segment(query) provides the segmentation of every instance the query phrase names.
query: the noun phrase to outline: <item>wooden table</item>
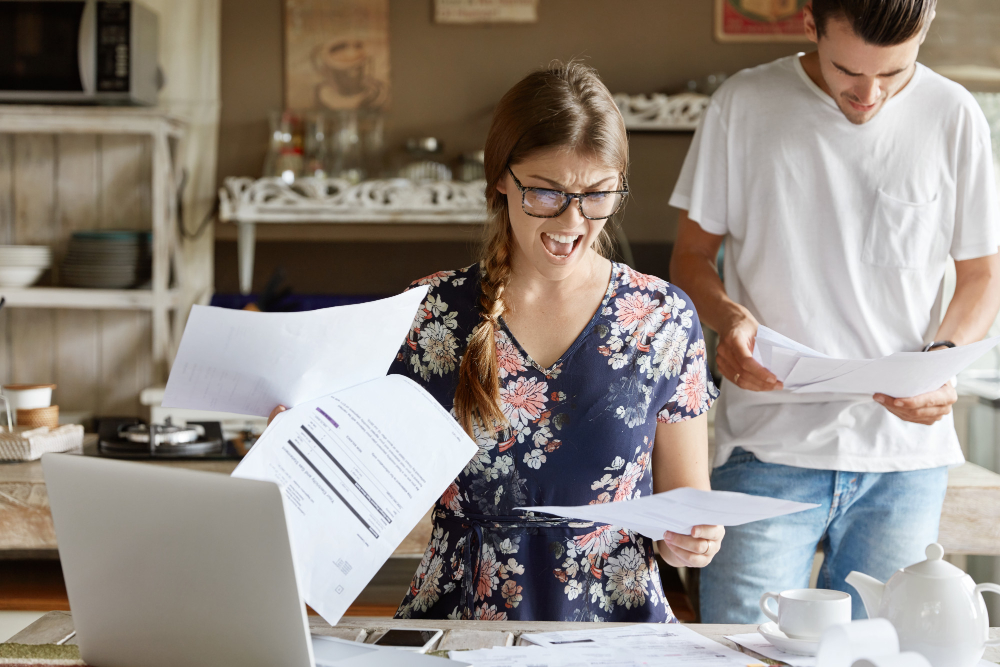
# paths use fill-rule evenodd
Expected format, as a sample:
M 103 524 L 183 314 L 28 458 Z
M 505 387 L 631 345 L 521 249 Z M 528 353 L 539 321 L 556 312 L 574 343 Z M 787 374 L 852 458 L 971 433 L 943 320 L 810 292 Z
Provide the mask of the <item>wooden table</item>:
M 948 489 L 942 513 L 940 542 L 948 554 L 987 555 L 1000 556 L 1000 475 L 973 464 L 967 463 L 950 471 Z M 0 558 L 57 558 L 57 545 L 40 461 L 24 463 L 0 463 Z M 429 512 L 395 551 L 395 557 L 421 557 L 429 540 L 431 529 Z M 230 474 L 236 465 L 235 461 L 196 461 L 146 461 L 147 464 Z
M 586 623 L 551 622 L 435 621 L 429 624 L 426 620 L 397 620 L 388 618 L 358 617 L 344 618 L 334 628 L 318 617 L 309 617 L 312 634 L 333 636 L 354 641 L 373 642 L 385 629 L 413 627 L 424 628 L 430 626 L 443 629 L 445 633 L 435 651 L 485 648 L 518 644 L 522 633 L 587 629 Z M 50 612 L 11 638 L 10 643 L 31 644 L 53 644 L 66 638 L 74 630 L 70 612 Z M 759 661 L 764 658 L 731 642 L 725 636 L 753 632 L 757 627 L 753 625 L 729 625 L 687 624 L 689 628 L 728 647 L 747 654 Z M 1000 663 L 1000 648 L 988 647 L 983 658 L 990 662 Z M 992 628 L 989 635 L 993 638 L 1000 637 L 1000 628 Z M 629 624 L 617 623 L 602 623 L 599 627 L 621 626 Z M 65 643 L 73 645 L 75 637 Z

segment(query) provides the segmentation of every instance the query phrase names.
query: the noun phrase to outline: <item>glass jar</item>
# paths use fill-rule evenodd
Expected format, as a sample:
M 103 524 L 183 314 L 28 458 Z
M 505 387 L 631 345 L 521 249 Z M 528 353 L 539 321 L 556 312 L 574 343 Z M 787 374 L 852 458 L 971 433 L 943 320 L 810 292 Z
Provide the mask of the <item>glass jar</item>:
M 399 176 L 415 182 L 451 181 L 452 175 L 451 170 L 439 159 L 443 149 L 443 144 L 434 137 L 408 139 L 405 146 L 409 157 L 408 163 L 400 169 Z

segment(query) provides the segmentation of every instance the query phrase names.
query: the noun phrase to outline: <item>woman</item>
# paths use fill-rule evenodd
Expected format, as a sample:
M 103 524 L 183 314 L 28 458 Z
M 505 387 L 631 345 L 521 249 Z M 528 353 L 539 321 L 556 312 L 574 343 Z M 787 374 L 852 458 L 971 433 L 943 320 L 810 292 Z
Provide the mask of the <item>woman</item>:
M 514 86 L 498 104 L 485 146 L 489 235 L 478 264 L 458 271 L 440 272 L 416 282 L 431 290 L 391 371 L 415 379 L 451 411 L 479 446 L 479 451 L 435 506 L 433 536 L 396 617 L 532 620 L 675 621 L 662 591 L 651 540 L 628 530 L 525 513 L 516 507 L 539 505 L 571 505 L 625 500 L 682 486 L 709 489 L 705 414 L 717 393 L 708 376 L 700 327 L 687 296 L 664 281 L 609 261 L 608 219 L 619 210 L 626 195 L 627 141 L 623 120 L 609 92 L 592 69 L 573 62 L 533 73 Z M 658 548 L 668 564 L 704 567 L 718 550 L 724 530 L 717 526 L 698 526 L 689 536 L 666 533 Z

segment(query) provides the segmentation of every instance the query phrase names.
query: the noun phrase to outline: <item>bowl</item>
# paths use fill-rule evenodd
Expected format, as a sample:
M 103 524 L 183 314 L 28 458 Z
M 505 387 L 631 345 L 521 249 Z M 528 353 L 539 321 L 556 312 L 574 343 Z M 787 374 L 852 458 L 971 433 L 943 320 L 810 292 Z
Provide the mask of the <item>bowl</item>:
M 0 265 L 0 287 L 27 287 L 33 285 L 40 278 L 47 268 L 47 264 L 43 266 L 6 266 Z

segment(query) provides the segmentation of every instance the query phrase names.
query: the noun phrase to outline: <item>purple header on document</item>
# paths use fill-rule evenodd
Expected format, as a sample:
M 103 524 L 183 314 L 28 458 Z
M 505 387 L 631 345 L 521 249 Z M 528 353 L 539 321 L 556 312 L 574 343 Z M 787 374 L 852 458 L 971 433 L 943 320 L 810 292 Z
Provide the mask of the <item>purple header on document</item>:
M 331 417 L 324 411 L 320 408 L 316 408 L 318 412 L 324 416 L 334 427 L 339 428 L 339 424 Z

